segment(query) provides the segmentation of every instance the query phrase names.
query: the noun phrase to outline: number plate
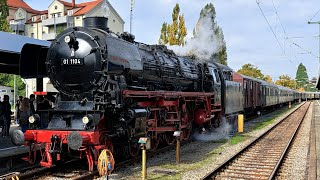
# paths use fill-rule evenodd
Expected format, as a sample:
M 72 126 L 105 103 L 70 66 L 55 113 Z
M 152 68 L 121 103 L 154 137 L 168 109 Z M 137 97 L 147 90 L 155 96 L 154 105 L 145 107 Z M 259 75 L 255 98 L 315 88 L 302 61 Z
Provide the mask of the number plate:
M 62 65 L 83 65 L 84 63 L 84 59 L 82 58 L 62 58 L 61 61 Z

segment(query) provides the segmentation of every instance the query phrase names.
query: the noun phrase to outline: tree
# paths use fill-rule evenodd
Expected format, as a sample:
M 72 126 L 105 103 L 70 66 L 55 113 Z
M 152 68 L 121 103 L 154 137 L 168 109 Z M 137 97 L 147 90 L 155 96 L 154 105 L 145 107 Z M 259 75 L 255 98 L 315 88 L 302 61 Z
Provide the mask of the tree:
M 162 25 L 160 37 L 158 42 L 160 45 L 164 45 L 168 43 L 168 39 L 167 35 L 168 37 L 167 28 L 168 26 L 166 22 L 165 21 Z
M 265 81 L 269 83 L 273 83 L 273 81 L 270 75 L 265 75 L 263 79 Z
M 251 64 L 244 64 L 241 69 L 240 68 L 237 72 L 244 75 L 259 79 L 263 79 L 262 80 L 264 79 L 264 75 L 262 74 L 260 69 L 257 69 L 259 68 Z
M 0 85 L 11 87 L 14 87 L 14 75 L 6 74 L 0 74 Z M 17 85 L 16 90 L 17 90 L 16 94 L 17 96 L 22 95 L 20 96 L 25 96 L 25 85 L 22 80 L 20 76 L 17 76 L 16 80 Z
M 308 83 L 308 78 L 309 80 L 306 68 L 302 63 L 300 63 L 297 69 L 295 81 L 296 79 L 298 88 L 303 87 Z
M 216 49 L 212 52 L 211 53 L 211 59 L 215 59 L 217 62 L 222 64 L 227 65 L 227 52 L 226 43 L 224 39 L 224 35 L 222 29 L 217 24 L 216 19 L 215 21 L 216 15 L 215 6 L 211 3 L 209 4 L 208 4 L 202 9 L 200 13 L 200 17 L 197 23 L 197 25 L 193 33 L 195 38 L 202 35 L 201 34 L 201 28 L 203 28 L 204 27 L 206 35 L 204 36 L 208 36 L 207 34 L 209 34 L 209 38 L 212 42 L 212 46 L 216 46 Z
M 290 79 L 292 78 L 288 75 L 282 75 L 278 78 L 280 79 L 276 81 L 275 84 L 279 85 L 293 89 L 295 89 L 297 84 L 296 85 L 296 81 L 294 79 Z
M 180 8 L 178 2 L 173 9 L 172 16 L 172 24 L 166 23 L 165 21 L 162 25 L 161 32 L 159 39 L 159 44 L 163 44 L 176 45 L 182 46 L 185 44 L 185 40 L 184 40 L 187 34 L 187 30 L 185 26 L 184 14 L 180 15 Z M 166 27 L 163 26 L 167 25 L 166 26 Z
M 9 24 L 7 20 L 7 18 L 9 15 L 9 9 L 7 5 L 7 0 L 0 0 L 0 31 L 9 32 L 10 32 L 10 28 Z
M 185 26 L 184 14 L 183 16 L 183 14 L 179 16 L 179 24 L 178 39 L 178 43 L 179 41 L 180 45 L 184 46 L 185 45 L 185 41 L 184 38 L 185 38 L 187 34 L 187 30 Z

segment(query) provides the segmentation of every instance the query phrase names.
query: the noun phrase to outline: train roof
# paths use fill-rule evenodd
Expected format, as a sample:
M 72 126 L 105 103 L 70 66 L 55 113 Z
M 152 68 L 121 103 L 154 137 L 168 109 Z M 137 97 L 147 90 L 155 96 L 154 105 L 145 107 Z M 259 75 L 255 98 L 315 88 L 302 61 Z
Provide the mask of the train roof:
M 267 86 L 276 87 L 278 86 L 272 83 L 267 82 L 260 79 L 255 78 L 241 74 L 237 73 L 244 78 L 248 79 L 252 79 L 253 80 L 262 83 L 260 84 Z

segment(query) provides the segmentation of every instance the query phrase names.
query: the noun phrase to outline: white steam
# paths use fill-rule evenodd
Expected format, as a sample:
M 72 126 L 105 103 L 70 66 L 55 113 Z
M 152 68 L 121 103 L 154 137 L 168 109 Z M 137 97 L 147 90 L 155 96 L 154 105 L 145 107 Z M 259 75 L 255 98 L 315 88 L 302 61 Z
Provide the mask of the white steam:
M 169 46 L 168 48 L 173 50 L 177 55 L 184 56 L 194 56 L 197 60 L 204 61 L 208 61 L 208 60 L 212 61 L 212 55 L 218 52 L 220 46 L 222 45 L 221 38 L 217 37 L 215 33 L 217 26 L 214 22 L 210 17 L 211 16 L 205 16 L 199 20 L 196 26 L 195 31 L 196 36 L 191 38 L 187 40 L 185 46 Z
M 227 122 L 226 118 L 222 118 L 222 123 L 219 127 L 215 129 L 211 132 L 202 133 L 196 132 L 193 134 L 193 138 L 196 140 L 203 141 L 215 141 L 229 139 L 230 137 L 230 133 L 232 130 L 232 125 L 231 125 Z

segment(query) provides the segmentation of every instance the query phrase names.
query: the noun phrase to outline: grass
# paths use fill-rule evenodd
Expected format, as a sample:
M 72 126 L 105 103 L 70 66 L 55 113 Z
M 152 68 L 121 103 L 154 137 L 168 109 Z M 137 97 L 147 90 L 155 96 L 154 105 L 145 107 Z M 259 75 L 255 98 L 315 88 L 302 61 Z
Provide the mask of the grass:
M 298 104 L 294 104 L 291 109 L 285 108 L 278 111 L 277 110 L 277 114 L 272 116 L 272 117 L 267 118 L 262 122 L 257 123 L 253 128 L 253 130 L 258 130 L 262 129 L 271 124 L 274 123 L 275 120 L 281 116 L 286 113 L 290 110 L 295 108 L 297 105 Z
M 160 180 L 164 179 L 169 180 L 179 180 L 183 177 L 180 176 L 182 175 L 178 173 L 174 175 L 155 174 L 152 174 L 148 175 L 147 179 L 148 178 L 149 179 L 156 180 Z
M 212 142 L 210 143 L 217 143 L 221 144 L 221 145 L 211 151 L 206 153 L 202 158 L 193 162 L 183 162 L 183 161 L 179 164 L 173 163 L 168 163 L 158 166 L 158 168 L 163 169 L 171 170 L 176 172 L 174 172 L 169 174 L 153 173 L 148 173 L 148 179 L 158 180 L 160 179 L 177 180 L 182 178 L 183 174 L 183 173 L 194 170 L 203 168 L 219 157 L 222 152 L 223 154 L 223 152 L 227 146 L 223 145 L 227 143 L 231 145 L 235 145 L 244 141 L 248 138 L 249 138 L 249 135 L 245 133 L 241 134 L 240 133 L 236 133 L 233 137 L 228 140 L 224 140 Z M 278 111 L 271 117 L 266 118 L 263 122 L 260 122 L 255 125 L 251 131 L 259 130 L 273 123 L 277 118 L 281 116 L 289 110 L 291 110 L 287 108 Z M 137 178 L 141 178 L 141 174 L 135 174 L 136 179 Z M 298 105 L 294 105 L 293 104 L 292 109 L 296 107 Z M 183 160 L 183 155 L 182 154 L 182 158 Z
M 229 140 L 229 144 L 234 145 L 238 144 L 238 143 L 242 142 L 246 139 L 245 136 L 246 135 L 241 134 L 237 134 L 235 135 Z

